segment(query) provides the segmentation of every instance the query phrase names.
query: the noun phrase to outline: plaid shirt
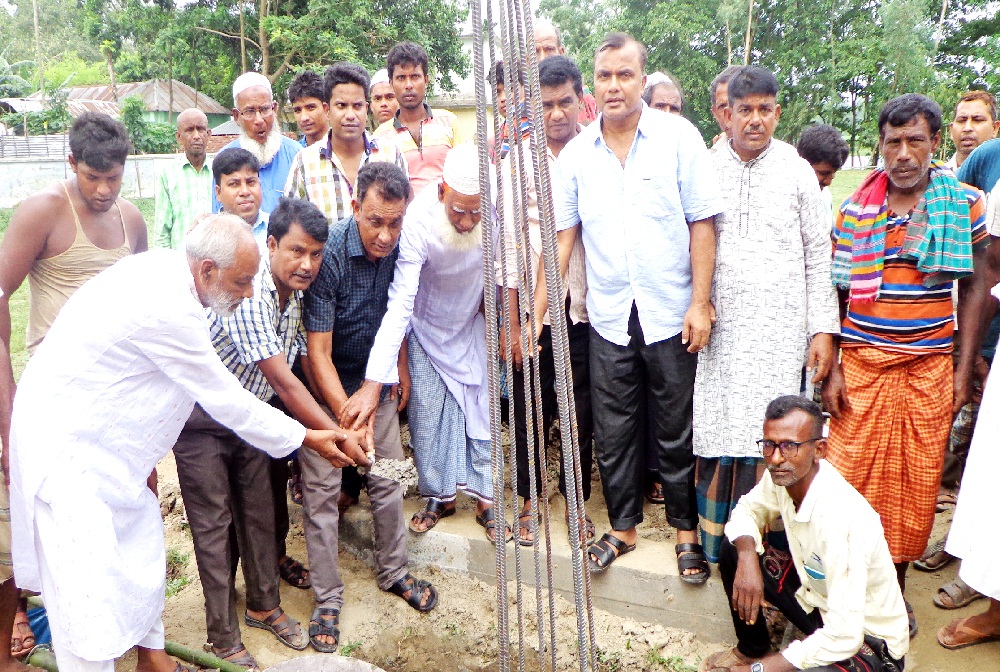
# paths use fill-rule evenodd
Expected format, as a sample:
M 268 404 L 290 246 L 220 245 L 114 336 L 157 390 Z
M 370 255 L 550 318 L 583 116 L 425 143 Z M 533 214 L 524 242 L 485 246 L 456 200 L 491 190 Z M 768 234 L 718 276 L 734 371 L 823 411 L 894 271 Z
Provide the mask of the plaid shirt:
M 154 216 L 154 247 L 180 249 L 187 228 L 198 214 L 212 213 L 213 178 L 211 169 L 207 161 L 199 172 L 190 164 L 185 155 L 181 155 L 169 166 L 159 172 L 156 182 Z
M 364 381 L 369 354 L 388 304 L 388 294 L 398 256 L 398 246 L 385 258 L 372 262 L 367 258 L 355 219 L 352 214 L 331 227 L 329 237 L 325 245 L 321 269 L 306 295 L 304 322 L 309 332 L 333 332 L 332 359 L 346 393 L 350 395 L 357 391 Z M 383 396 L 389 387 L 383 386 Z
M 306 147 L 296 156 L 285 187 L 285 196 L 309 200 L 322 211 L 331 225 L 351 214 L 351 204 L 355 185 L 348 180 L 341 161 L 332 148 L 332 131 L 329 131 L 326 143 L 318 142 Z M 380 141 L 370 137 L 366 131 L 363 136 L 365 143 L 365 152 L 358 170 L 371 161 L 385 161 L 394 163 L 407 173 L 407 162 L 401 150 L 391 142 Z
M 283 353 L 290 367 L 298 353 L 306 354 L 305 330 L 301 319 L 303 292 L 297 290 L 291 294 L 283 312 L 279 313 L 277 291 L 268 259 L 263 257 L 259 271 L 254 280 L 254 297 L 242 301 L 233 315 L 224 319 L 206 308 L 210 323 L 210 332 L 213 344 L 222 361 L 247 389 L 263 401 L 269 401 L 275 393 L 256 363 Z

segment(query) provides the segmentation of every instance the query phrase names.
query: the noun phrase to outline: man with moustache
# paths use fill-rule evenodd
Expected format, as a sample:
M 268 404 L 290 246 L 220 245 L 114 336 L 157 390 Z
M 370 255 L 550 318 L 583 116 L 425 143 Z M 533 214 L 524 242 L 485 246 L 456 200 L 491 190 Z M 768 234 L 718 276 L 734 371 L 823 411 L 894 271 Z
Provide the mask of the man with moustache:
M 834 230 L 833 280 L 840 290 L 842 363 L 835 363 L 823 388 L 824 408 L 832 414 L 828 458 L 880 514 L 902 591 L 909 562 L 921 558 L 932 528 L 945 451 L 954 414 L 969 401 L 967 391 L 954 384 L 952 358 L 955 312 L 952 300 L 953 282 L 960 281 L 957 323 L 965 325 L 973 265 L 980 265 L 989 237 L 985 224 L 985 199 L 979 189 L 960 183 L 949 168 L 931 159 L 941 143 L 941 108 L 932 100 L 920 94 L 906 94 L 886 102 L 879 116 L 880 149 L 886 167 L 874 171 L 841 207 Z M 917 623 L 909 605 L 911 637 L 916 633 Z
M 362 385 L 372 345 L 387 307 L 390 285 L 399 252 L 397 245 L 411 188 L 404 170 L 389 162 L 370 162 L 361 168 L 351 214 L 331 226 L 318 277 L 307 295 L 305 319 L 313 385 L 333 415 L 342 419 L 350 398 Z M 376 576 L 380 588 L 403 598 L 419 612 L 434 609 L 438 593 L 429 582 L 418 580 L 409 574 L 403 506 L 404 486 L 371 474 L 368 489 L 374 527 Z M 303 458 L 304 496 L 307 541 L 310 558 L 336 557 L 338 552 L 340 471 L 310 458 Z M 398 414 L 409 398 L 409 376 L 405 348 L 401 348 L 398 366 L 400 386 L 382 386 L 373 424 L 376 459 L 404 459 Z M 345 588 L 334 563 L 313 562 L 312 580 L 316 604 L 311 620 L 316 626 L 312 638 L 314 648 L 333 651 L 337 644 L 337 626 Z
M 957 171 L 973 151 L 986 141 L 996 138 L 1000 127 L 1000 121 L 997 114 L 997 105 L 995 97 L 987 91 L 967 91 L 960 99 L 955 109 L 954 118 L 950 126 L 950 132 L 956 151 L 946 165 Z
M 239 137 L 222 149 L 241 148 L 253 153 L 259 164 L 259 176 L 262 198 L 261 206 L 266 213 L 275 209 L 282 194 L 295 156 L 303 148 L 300 144 L 281 133 L 276 113 L 278 103 L 274 99 L 269 79 L 259 73 L 249 72 L 241 75 L 234 81 L 232 88 L 234 107 L 232 111 L 233 120 L 240 128 Z M 213 196 L 213 211 L 218 211 L 219 201 Z
M 239 148 L 232 148 L 221 151 L 214 159 L 212 168 L 215 184 L 214 197 L 220 205 L 220 211 L 235 215 L 244 220 L 251 228 L 251 232 L 262 254 L 267 244 L 267 229 L 269 214 L 261 209 L 262 192 L 259 174 L 259 164 L 255 156 L 249 151 Z
M 719 569 L 728 599 L 738 642 L 737 647 L 708 656 L 700 667 L 701 672 L 791 672 L 795 670 L 901 672 L 909 645 L 905 607 L 877 512 L 824 458 L 828 442 L 823 436 L 824 416 L 817 403 L 791 394 L 772 400 L 766 408 L 762 439 L 756 441 L 767 468 L 759 484 L 741 498 L 725 528 Z M 807 636 L 777 653 L 771 653 L 770 635 L 760 607 L 765 599 Z M 791 566 L 780 568 L 763 553 L 763 529 L 782 517 L 791 553 Z
M 196 216 L 212 212 L 212 172 L 206 161 L 207 143 L 211 135 L 206 114 L 200 110 L 191 108 L 180 113 L 177 118 L 176 140 L 183 153 L 170 164 L 161 169 L 157 177 L 154 211 L 154 246 L 180 250 L 185 231 L 194 221 Z
M 499 535 L 495 529 L 489 424 L 489 394 L 486 376 L 485 321 L 480 309 L 483 302 L 482 217 L 494 215 L 481 213 L 478 152 L 474 145 L 461 145 L 447 154 L 442 179 L 434 190 L 427 189 L 410 204 L 405 219 L 386 312 L 369 355 L 363 385 L 348 401 L 340 417 L 355 428 L 366 422 L 373 424 L 383 385 L 398 383 L 398 353 L 406 337 L 412 391 L 407 411 L 421 495 L 427 498 L 426 508 L 411 517 L 410 530 L 420 535 L 456 511 L 457 489 L 461 489 L 477 499 L 477 521 L 492 541 L 509 539 L 509 529 Z
M 275 542 L 275 513 L 270 491 L 270 459 L 196 405 L 173 447 L 182 494 L 194 541 L 195 553 L 204 594 L 208 638 L 214 655 L 238 665 L 253 669 L 259 666 L 242 643 L 236 609 L 235 578 L 230 560 L 237 556 L 241 559 L 247 594 L 246 625 L 270 630 L 282 644 L 301 651 L 309 643 L 298 623 L 280 608 L 278 554 Z M 212 342 L 221 360 L 246 389 L 265 402 L 279 401 L 292 417 L 312 427 L 331 430 L 337 427 L 293 374 L 291 366 L 297 356 L 305 358 L 305 330 L 302 323 L 303 297 L 319 269 L 323 246 L 328 234 L 326 219 L 314 206 L 302 200 L 283 199 L 269 219 L 266 254 L 254 279 L 253 297 L 243 301 L 232 315 L 209 312 Z M 229 527 L 235 523 L 238 548 L 233 548 Z M 336 562 L 336 552 L 331 556 L 314 555 L 325 563 Z
M 565 55 L 565 48 L 562 42 L 560 30 L 550 20 L 540 19 L 533 23 L 533 33 L 536 55 L 539 64 L 547 58 L 558 55 Z M 578 117 L 578 122 L 585 126 L 597 119 L 598 107 L 596 100 L 592 94 L 585 89 L 581 96 L 581 107 Z
M 228 214 L 204 219 L 184 237 L 186 254 L 164 249 L 127 257 L 86 283 L 66 303 L 20 380 L 11 427 L 11 509 L 14 526 L 14 566 L 23 588 L 44 593 L 60 671 L 113 671 L 115 659 L 137 644 L 140 672 L 179 672 L 180 667 L 163 652 L 164 640 L 165 547 L 159 503 L 147 485 L 147 475 L 171 447 L 195 403 L 246 441 L 274 455 L 285 455 L 303 444 L 339 464 L 367 464 L 362 434 L 344 430 L 310 430 L 264 403 L 241 386 L 213 349 L 205 307 L 230 315 L 243 299 L 251 297 L 261 255 L 244 221 Z
M 714 152 L 720 141 L 728 137 L 728 128 L 725 113 L 728 106 L 728 96 L 727 91 L 729 78 L 741 66 L 731 65 L 718 74 L 713 80 L 709 87 L 711 106 L 711 113 L 720 128 L 721 132 L 712 139 L 711 145 Z
M 395 93 L 389 80 L 387 69 L 383 68 L 375 73 L 372 77 L 369 91 L 370 97 L 370 107 L 375 128 L 394 117 L 399 108 L 399 103 L 395 97 Z

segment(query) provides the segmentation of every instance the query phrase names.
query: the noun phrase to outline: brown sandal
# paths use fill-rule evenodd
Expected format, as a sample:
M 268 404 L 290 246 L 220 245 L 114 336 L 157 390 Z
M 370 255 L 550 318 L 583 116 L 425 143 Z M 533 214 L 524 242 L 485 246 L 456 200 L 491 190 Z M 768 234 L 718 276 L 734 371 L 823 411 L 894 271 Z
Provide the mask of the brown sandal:
M 933 599 L 934 604 L 940 608 L 949 610 L 962 608 L 985 596 L 969 586 L 960 578 L 956 578 L 955 580 L 940 587 Z
M 989 642 L 1000 641 L 1000 635 L 992 635 L 980 632 L 968 626 L 968 622 L 975 616 L 970 616 L 953 621 L 939 630 L 937 636 L 938 643 L 943 647 L 950 650 L 954 650 Z
M 228 649 L 220 649 L 214 646 L 210 646 L 210 653 L 220 659 L 238 666 L 246 668 L 248 672 L 261 672 L 261 668 L 256 660 L 248 651 L 242 643 L 236 646 Z
M 309 645 L 309 639 L 303 632 L 300 624 L 284 612 L 280 605 L 263 620 L 252 617 L 246 612 L 243 620 L 248 626 L 266 630 L 274 634 L 278 641 L 292 649 L 299 651 L 303 650 Z

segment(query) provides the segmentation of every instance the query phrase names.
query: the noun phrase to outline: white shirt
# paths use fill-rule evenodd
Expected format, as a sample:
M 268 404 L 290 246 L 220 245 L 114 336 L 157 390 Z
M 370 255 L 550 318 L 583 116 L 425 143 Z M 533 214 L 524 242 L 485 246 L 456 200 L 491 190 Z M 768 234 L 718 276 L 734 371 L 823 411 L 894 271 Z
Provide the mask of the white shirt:
M 830 463 L 823 460 L 798 510 L 784 487 L 775 486 L 768 471 L 754 488 L 740 499 L 725 527 L 725 534 L 731 542 L 744 535 L 754 538 L 758 553 L 763 553 L 761 529 L 781 516 L 783 520 L 793 561 L 802 584 L 795 596 L 806 613 L 818 608 L 825 625 L 803 640 L 792 642 L 782 654 L 799 670 L 828 665 L 850 658 L 861 648 L 865 633 L 885 640 L 892 656 L 898 660 L 905 656 L 909 647 L 908 619 L 879 516 L 865 499 L 840 474 Z
M 137 643 L 160 618 L 164 602 L 165 562 L 163 530 L 158 501 L 146 485 L 147 476 L 175 442 L 195 403 L 246 441 L 277 457 L 286 455 L 302 444 L 305 428 L 245 390 L 221 362 L 209 338 L 208 322 L 183 252 L 156 250 L 124 258 L 83 285 L 65 304 L 43 342 L 26 367 L 15 398 L 11 432 L 11 506 L 15 571 L 21 588 L 41 590 L 34 521 L 34 507 L 47 504 L 61 535 L 43 540 L 46 566 L 57 589 L 45 594 L 47 609 L 61 613 L 58 622 L 68 629 L 53 633 L 60 644 L 86 660 L 110 660 Z
M 506 287 L 518 289 L 518 279 L 516 253 L 518 238 L 515 234 L 515 225 L 518 219 L 515 215 L 514 204 L 514 189 L 520 189 L 515 178 L 512 162 L 514 150 L 504 158 L 501 168 L 504 183 L 505 239 L 506 269 L 502 268 L 499 256 L 496 262 L 496 285 L 503 286 L 503 271 L 506 270 Z M 531 158 L 531 144 L 524 142 L 524 178 L 526 197 L 525 201 L 527 233 L 530 254 L 521 262 L 529 266 L 526 270 L 532 272 L 533 288 L 538 284 L 539 257 L 543 254 L 539 221 L 539 209 Z M 569 296 L 570 304 L 569 316 L 574 324 L 588 321 L 586 306 L 587 287 L 585 257 L 582 237 L 578 236 L 570 255 L 565 286 Z M 557 158 L 546 145 L 550 176 Z M 543 317 L 543 324 L 550 324 L 548 310 Z M 578 124 L 578 132 L 583 130 L 584 126 Z
M 489 406 L 486 364 L 485 321 L 479 310 L 484 297 L 483 254 L 481 244 L 466 252 L 447 248 L 437 232 L 445 212 L 437 197 L 437 189 L 425 188 L 407 208 L 399 244 L 399 254 L 389 291 L 387 308 L 369 355 L 365 378 L 386 384 L 398 383 L 397 358 L 401 342 L 410 327 L 465 415 L 467 436 L 472 439 L 489 440 Z
M 689 222 L 710 218 L 724 210 L 709 154 L 697 129 L 686 119 L 652 110 L 644 103 L 635 138 L 623 166 L 605 142 L 601 130 L 602 116 L 588 126 L 563 149 L 555 165 L 552 188 L 557 231 L 582 224 L 588 286 L 587 307 L 590 322 L 602 338 L 621 346 L 629 345 L 628 323 L 634 301 L 647 345 L 679 335 L 691 300 L 692 285 Z

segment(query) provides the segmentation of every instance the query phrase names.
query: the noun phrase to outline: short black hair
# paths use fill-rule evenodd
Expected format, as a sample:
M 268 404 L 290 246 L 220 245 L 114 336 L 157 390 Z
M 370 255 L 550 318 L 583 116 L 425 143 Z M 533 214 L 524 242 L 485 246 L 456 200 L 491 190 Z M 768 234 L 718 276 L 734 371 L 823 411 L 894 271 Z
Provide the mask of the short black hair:
M 639 53 L 641 69 L 645 72 L 648 57 L 648 53 L 645 45 L 627 33 L 621 32 L 611 32 L 605 38 L 595 51 L 595 62 L 598 55 L 607 50 L 615 50 L 622 49 L 631 44 L 635 45 Z
M 311 70 L 305 70 L 297 75 L 292 81 L 287 90 L 287 95 L 289 103 L 294 103 L 298 100 L 308 98 L 314 98 L 323 101 L 324 89 L 324 81 L 322 76 Z
M 796 395 L 785 395 L 772 400 L 765 409 L 765 420 L 770 421 L 783 419 L 796 410 L 804 412 L 812 418 L 814 425 L 814 436 L 821 436 L 823 427 L 825 423 L 825 417 L 821 408 L 817 403 L 808 398 Z
M 487 77 L 488 83 L 495 87 L 499 84 L 505 86 L 506 82 L 505 77 L 505 66 L 503 60 L 498 60 L 490 70 Z M 516 74 L 517 76 L 517 80 L 521 86 L 524 86 L 524 76 L 522 71 L 518 69 Z
M 371 161 L 363 166 L 358 172 L 357 181 L 357 202 L 362 204 L 370 188 L 374 187 L 382 199 L 390 201 L 408 200 L 411 193 L 410 183 L 405 172 L 394 163 L 382 161 Z
M 568 81 L 572 82 L 575 93 L 579 96 L 583 96 L 583 88 L 581 71 L 575 62 L 570 58 L 564 55 L 555 55 L 542 60 L 538 65 L 540 86 L 556 87 L 564 84 Z
M 418 44 L 406 41 L 398 43 L 392 47 L 387 56 L 387 69 L 390 82 L 393 78 L 394 70 L 397 65 L 401 65 L 422 66 L 424 76 L 429 74 L 428 68 L 429 64 L 428 54 L 424 48 Z
M 307 200 L 287 197 L 281 197 L 278 205 L 270 215 L 267 230 L 267 237 L 273 237 L 280 243 L 281 239 L 288 233 L 293 224 L 298 223 L 305 233 L 319 242 L 326 242 L 329 231 L 329 226 L 325 215 L 320 211 L 316 205 Z
M 216 186 L 221 185 L 221 181 L 223 176 L 232 174 L 247 167 L 253 171 L 259 173 L 260 167 L 258 159 L 250 152 L 242 148 L 229 148 L 219 153 L 214 159 L 212 165 L 213 176 Z
M 355 84 L 361 87 L 367 100 L 369 95 L 370 81 L 370 76 L 367 70 L 362 66 L 352 63 L 341 61 L 335 63 L 327 68 L 323 80 L 323 100 L 328 103 L 331 99 L 333 89 L 339 84 Z
M 812 165 L 824 162 L 839 170 L 844 164 L 849 154 L 849 148 L 840 131 L 836 128 L 827 124 L 815 124 L 807 127 L 802 131 L 796 148 L 800 156 Z
M 69 131 L 70 152 L 77 163 L 82 163 L 98 171 L 107 171 L 116 166 L 124 166 L 132 148 L 127 129 L 122 123 L 103 113 L 87 111 L 76 118 Z
M 938 133 L 942 126 L 942 109 L 935 101 L 925 95 L 914 93 L 908 93 L 889 100 L 882 108 L 878 121 L 879 137 L 883 137 L 886 124 L 893 127 L 899 127 L 907 124 L 918 116 L 923 116 L 929 124 L 931 136 Z
M 717 75 L 710 84 L 709 90 L 711 102 L 713 109 L 716 103 L 716 93 L 719 86 L 723 84 L 727 85 L 732 75 L 743 66 L 731 65 L 726 68 Z
M 770 70 L 757 66 L 743 66 L 733 73 L 728 81 L 728 99 L 731 108 L 733 101 L 743 99 L 752 95 L 777 96 L 779 86 L 776 78 Z

